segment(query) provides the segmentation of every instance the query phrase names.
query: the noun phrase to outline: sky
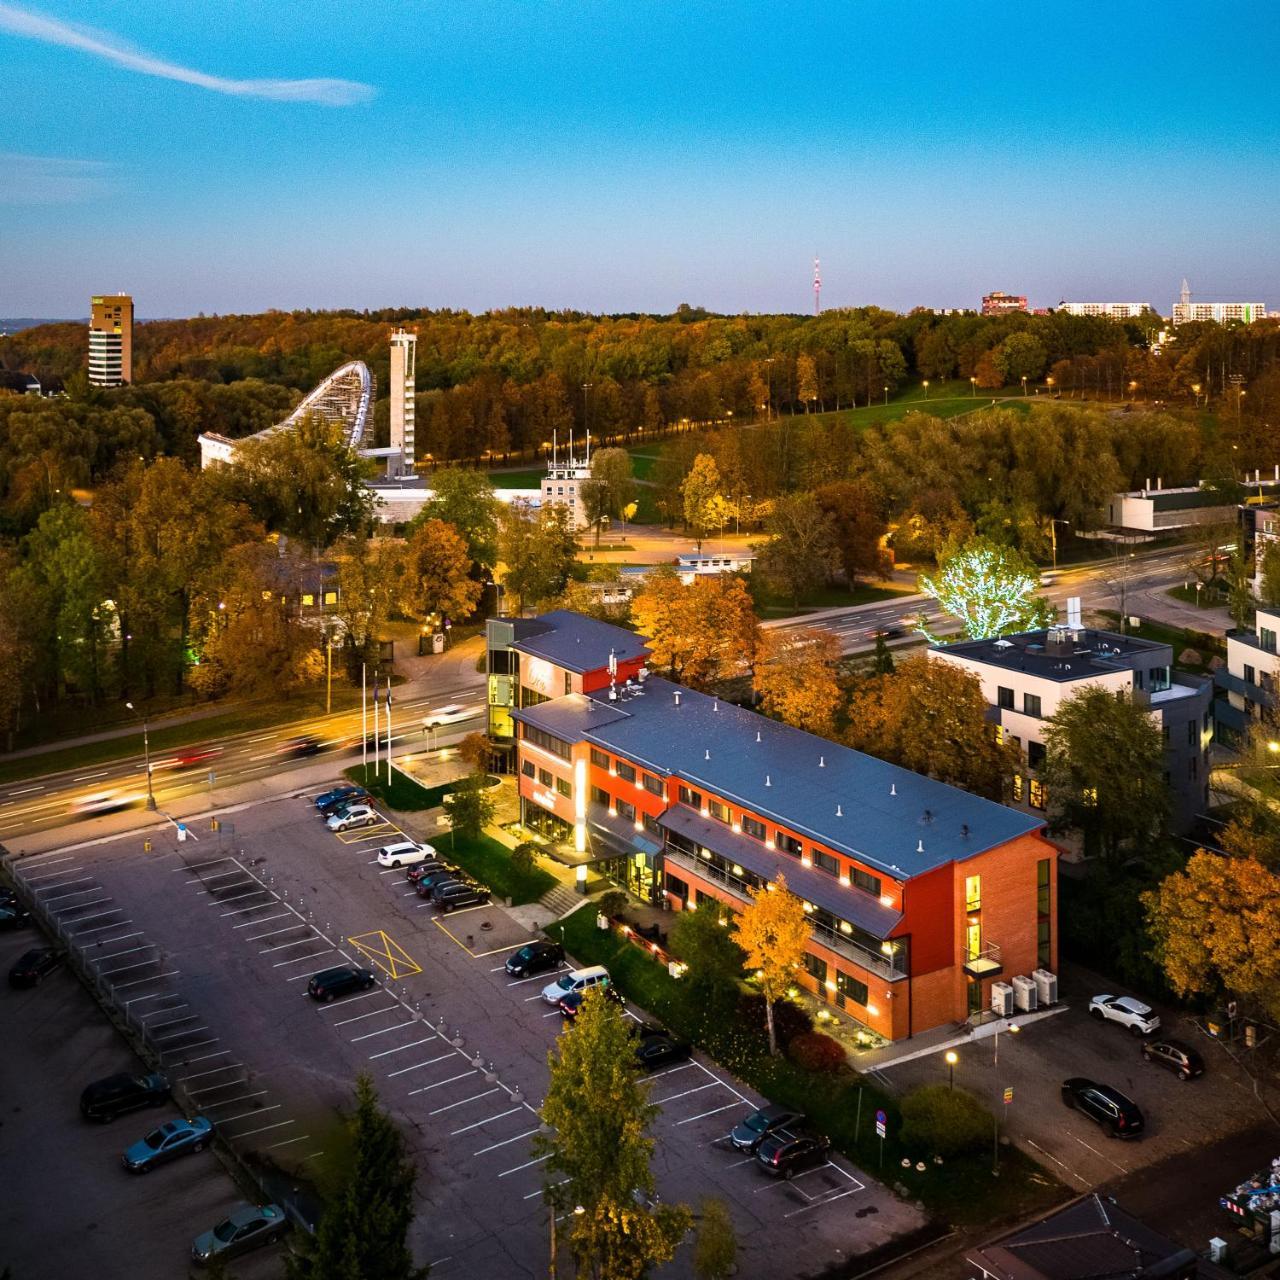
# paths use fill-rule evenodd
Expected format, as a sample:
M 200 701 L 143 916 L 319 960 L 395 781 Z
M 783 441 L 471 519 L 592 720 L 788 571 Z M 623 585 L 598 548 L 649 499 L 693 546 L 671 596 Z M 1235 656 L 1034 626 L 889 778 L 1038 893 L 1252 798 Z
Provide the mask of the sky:
M 1279 8 L 1272 0 L 1168 0 L 1160 7 L 1093 0 L 786 0 L 770 4 L 711 0 L 227 0 L 197 6 L 157 0 L 0 0 L 0 316 L 86 316 L 92 292 L 133 292 L 140 318 L 314 307 L 546 308 L 671 312 L 681 301 L 724 312 L 811 311 L 813 258 L 821 257 L 824 306 L 973 307 L 993 288 L 1026 295 L 1034 307 L 1066 300 L 1148 301 L 1166 314 L 1185 275 L 1196 297 L 1280 303 L 1276 224 L 1280 209 Z

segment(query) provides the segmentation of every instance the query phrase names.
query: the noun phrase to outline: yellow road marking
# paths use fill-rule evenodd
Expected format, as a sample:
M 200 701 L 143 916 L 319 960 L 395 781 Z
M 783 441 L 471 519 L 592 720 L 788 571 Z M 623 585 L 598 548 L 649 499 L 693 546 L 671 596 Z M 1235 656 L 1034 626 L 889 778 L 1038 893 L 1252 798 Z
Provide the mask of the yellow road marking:
M 433 923 L 472 958 L 482 958 L 501 953 L 509 953 L 528 943 L 537 940 L 532 937 L 485 951 L 477 952 L 473 950 L 447 927 L 439 917 L 434 917 Z
M 380 930 L 349 937 L 348 941 L 391 979 L 398 980 L 421 973 L 422 969 L 385 931 Z
M 348 831 L 335 833 L 338 839 L 345 844 L 359 843 L 367 839 L 382 839 L 392 832 L 403 834 L 392 824 L 384 820 L 382 823 L 353 829 Z

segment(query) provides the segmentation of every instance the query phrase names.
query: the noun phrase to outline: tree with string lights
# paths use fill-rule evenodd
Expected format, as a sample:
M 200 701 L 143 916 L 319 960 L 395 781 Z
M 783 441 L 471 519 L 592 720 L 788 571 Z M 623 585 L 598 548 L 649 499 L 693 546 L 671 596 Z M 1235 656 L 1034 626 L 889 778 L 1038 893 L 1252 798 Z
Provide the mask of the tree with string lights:
M 943 559 L 937 574 L 919 576 L 919 591 L 935 599 L 944 613 L 960 621 L 967 639 L 985 639 L 1045 627 L 1054 620 L 1053 605 L 1035 592 L 1039 585 L 1039 574 L 1033 563 L 1015 549 L 982 537 L 971 538 Z M 938 642 L 922 618 L 916 626 L 930 641 Z

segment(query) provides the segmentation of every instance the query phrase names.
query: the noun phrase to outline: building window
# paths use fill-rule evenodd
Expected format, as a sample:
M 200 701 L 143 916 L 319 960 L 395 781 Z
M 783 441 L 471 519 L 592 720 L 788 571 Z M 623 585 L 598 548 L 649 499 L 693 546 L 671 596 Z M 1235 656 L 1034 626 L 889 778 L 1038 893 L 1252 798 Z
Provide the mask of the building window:
M 570 782 L 564 778 L 557 777 L 556 782 L 556 788 L 558 793 L 565 797 L 571 797 L 572 793 L 572 788 Z
M 700 810 L 702 806 L 702 797 L 700 793 L 689 788 L 683 785 L 679 785 L 678 796 L 681 803 Z
M 803 849 L 802 842 L 794 837 L 779 831 L 776 834 L 776 844 L 778 849 L 793 856 L 798 858 L 802 855 Z
M 731 820 L 731 812 L 728 806 L 717 800 L 711 799 L 708 805 L 710 815 L 718 821 L 727 825 Z
M 1259 628 L 1259 642 L 1262 649 L 1267 652 L 1275 653 L 1277 648 L 1276 641 L 1277 637 L 1275 631 L 1267 628 Z
M 1047 967 L 1051 961 L 1051 923 L 1047 920 L 1042 920 L 1037 922 L 1037 961 L 1040 967 Z
M 592 786 L 591 791 L 591 798 L 593 802 L 607 807 L 611 805 L 611 799 L 608 793 L 598 786 Z
M 804 968 L 815 980 L 821 990 L 825 990 L 825 985 L 828 968 L 826 961 L 821 958 L 806 952 L 804 958 Z
M 1013 710 L 1014 706 L 1014 689 L 1002 686 L 998 686 L 997 693 L 997 705 L 1001 708 Z
M 668 893 L 678 898 L 683 902 L 687 902 L 689 898 L 689 891 L 687 883 L 668 872 L 666 876 L 666 888 Z
M 766 837 L 766 829 L 764 824 L 755 819 L 744 815 L 741 821 L 742 832 L 763 843 Z
M 521 763 L 521 771 L 524 776 L 532 778 L 536 776 L 536 768 L 532 760 L 526 759 Z
M 1162 725 L 1162 740 L 1167 745 L 1170 741 L 1170 726 L 1167 722 Z
M 833 856 L 815 848 L 811 850 L 813 865 L 833 876 L 838 876 L 840 871 L 840 862 Z
M 548 696 L 526 686 L 521 686 L 520 697 L 520 705 L 525 708 L 530 708 L 550 700 Z
M 981 923 L 977 921 L 968 921 L 966 925 L 965 935 L 966 939 L 966 960 L 971 961 L 977 958 L 982 953 L 982 942 Z
M 610 757 L 605 753 L 596 748 L 592 747 L 590 751 L 590 758 L 591 764 L 598 767 L 607 769 L 610 764 Z
M 1041 696 L 1029 693 L 1024 693 L 1023 698 L 1023 710 L 1026 715 L 1038 718 L 1041 716 Z
M 852 976 L 837 969 L 836 974 L 837 996 L 840 1003 L 850 1003 L 865 1007 L 868 1002 L 869 992 L 867 984 Z
M 618 777 L 628 782 L 634 783 L 636 779 L 636 771 L 634 767 L 629 764 L 619 760 L 616 765 L 616 772 Z
M 649 833 L 661 838 L 663 834 L 663 829 L 657 818 L 646 813 L 643 817 L 644 829 Z
M 633 804 L 619 799 L 616 802 L 616 810 L 619 815 L 628 821 L 634 823 L 636 815 L 636 810 Z
M 1027 743 L 1027 758 L 1029 767 L 1038 771 L 1043 766 L 1046 752 L 1044 743 L 1032 741 Z
M 572 751 L 569 743 L 561 739 L 527 724 L 522 726 L 522 736 L 525 741 L 539 747 L 568 761 L 572 758 Z
M 1022 774 L 1014 774 L 1011 783 L 1011 795 L 1014 802 L 1019 803 L 1023 802 L 1024 786 Z
M 1043 784 L 1037 779 L 1031 779 L 1029 785 L 1029 802 L 1031 807 L 1043 810 L 1045 807 L 1045 796 Z
M 976 912 L 982 909 L 981 875 L 972 875 L 965 878 L 965 908 L 967 912 Z
M 1198 760 L 1193 756 L 1189 761 L 1189 776 L 1192 781 L 1198 780 Z
M 1187 746 L 1195 746 L 1197 723 L 1194 719 L 1187 722 Z
M 856 887 L 874 896 L 879 897 L 882 891 L 882 883 L 880 878 L 866 871 L 856 867 L 852 867 L 850 873 L 851 883 Z
M 661 796 L 663 792 L 663 785 L 661 779 L 653 775 L 647 773 L 643 775 L 643 783 L 644 789 L 654 795 Z
M 1246 664 L 1243 669 L 1244 673 L 1243 678 L 1246 683 L 1252 685 L 1256 683 L 1255 668 L 1251 665 Z
M 552 787 L 554 780 L 554 775 L 547 769 L 543 768 L 539 768 L 538 775 L 540 784 L 546 787 Z
M 570 672 L 565 672 L 563 678 L 563 693 L 566 695 L 573 693 L 572 682 L 572 676 Z

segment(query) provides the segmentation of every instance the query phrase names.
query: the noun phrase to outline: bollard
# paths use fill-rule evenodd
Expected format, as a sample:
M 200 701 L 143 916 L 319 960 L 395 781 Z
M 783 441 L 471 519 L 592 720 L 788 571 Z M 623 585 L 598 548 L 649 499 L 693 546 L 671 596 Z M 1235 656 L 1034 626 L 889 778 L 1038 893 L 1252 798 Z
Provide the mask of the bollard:
M 220 821 L 214 816 L 210 821 L 210 831 L 217 832 L 220 830 Z
M 144 840 L 144 852 L 150 853 L 153 847 L 152 840 L 148 838 Z

